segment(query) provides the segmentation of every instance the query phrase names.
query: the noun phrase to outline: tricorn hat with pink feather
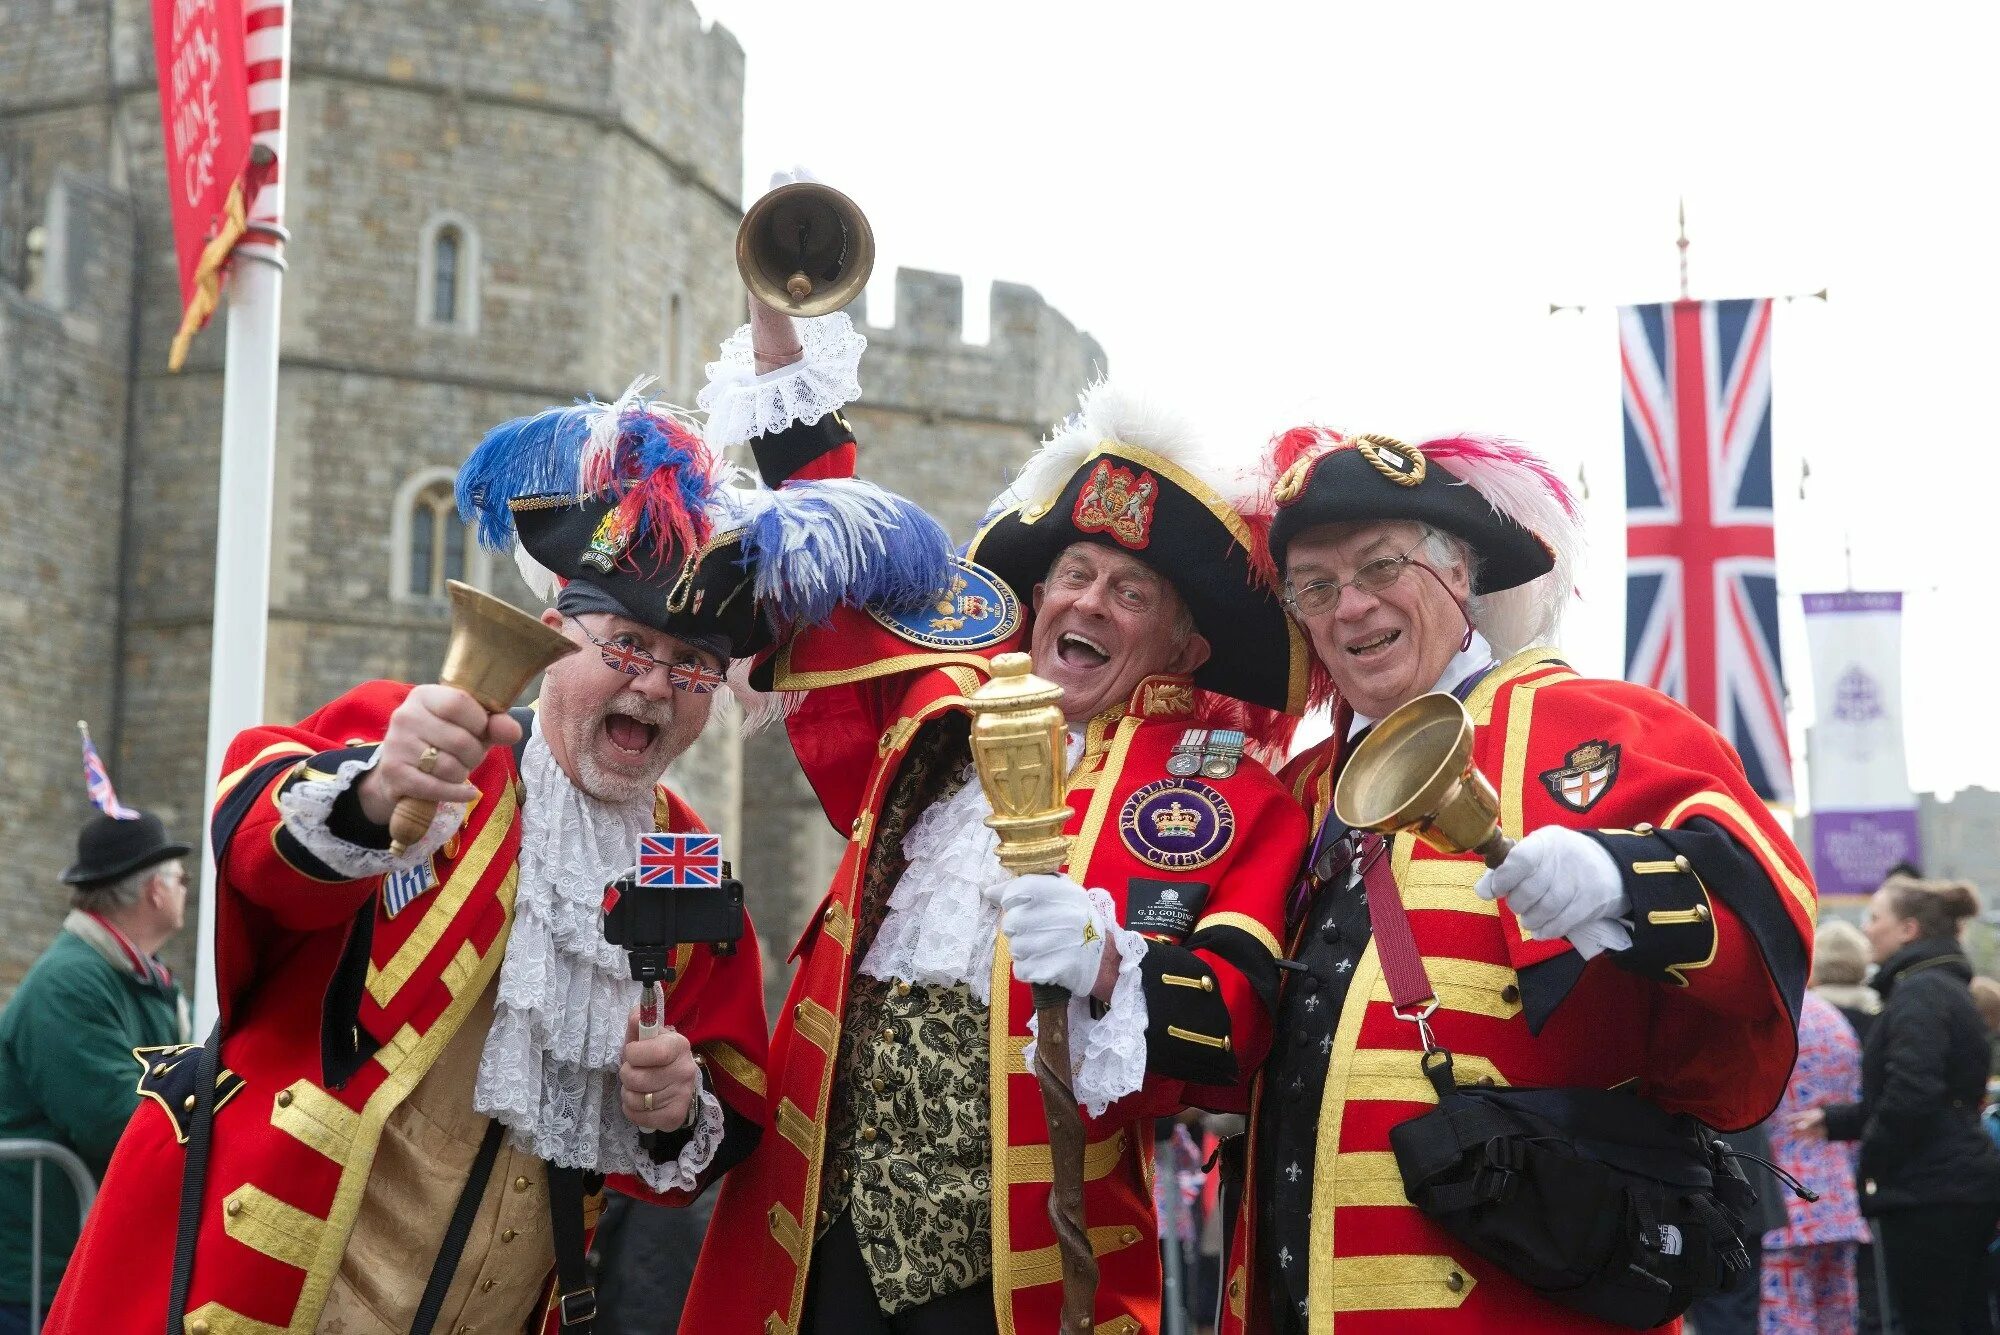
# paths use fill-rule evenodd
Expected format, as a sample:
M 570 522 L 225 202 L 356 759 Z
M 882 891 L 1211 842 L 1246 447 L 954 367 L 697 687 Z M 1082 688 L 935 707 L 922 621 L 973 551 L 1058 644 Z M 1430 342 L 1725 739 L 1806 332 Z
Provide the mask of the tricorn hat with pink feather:
M 1290 544 L 1308 529 L 1329 524 L 1413 520 L 1465 541 L 1478 558 L 1472 591 L 1485 605 L 1480 628 L 1504 654 L 1552 634 L 1571 589 L 1584 529 L 1574 496 L 1543 459 L 1518 443 L 1493 436 L 1459 435 L 1410 444 L 1379 434 L 1344 435 L 1321 427 L 1297 427 L 1276 437 L 1268 463 L 1272 478 L 1271 554 L 1282 573 Z

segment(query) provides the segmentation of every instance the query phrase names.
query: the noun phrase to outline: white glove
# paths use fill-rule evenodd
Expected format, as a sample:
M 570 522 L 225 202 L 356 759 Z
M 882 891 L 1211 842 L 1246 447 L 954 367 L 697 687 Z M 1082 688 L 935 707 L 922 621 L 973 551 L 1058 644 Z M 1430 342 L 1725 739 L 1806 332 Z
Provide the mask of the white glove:
M 1024 983 L 1061 985 L 1078 998 L 1089 996 L 1096 986 L 1109 927 L 1083 887 L 1062 875 L 1028 875 L 1015 878 L 998 888 L 1002 910 L 1001 926 L 1009 941 L 1015 976 Z
M 1609 851 L 1582 833 L 1558 826 L 1547 826 L 1533 831 L 1516 844 L 1500 867 L 1484 872 L 1473 889 L 1482 899 L 1504 899 L 1530 937 L 1545 941 L 1567 936 L 1587 958 L 1602 951 L 1630 946 L 1630 933 L 1617 919 L 1631 911 L 1618 868 Z

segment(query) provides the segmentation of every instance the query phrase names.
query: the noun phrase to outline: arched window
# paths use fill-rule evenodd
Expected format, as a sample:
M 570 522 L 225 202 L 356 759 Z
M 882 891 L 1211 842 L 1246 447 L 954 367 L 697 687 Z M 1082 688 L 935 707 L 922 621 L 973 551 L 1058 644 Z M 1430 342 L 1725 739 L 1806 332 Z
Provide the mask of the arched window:
M 469 219 L 454 213 L 438 213 L 426 222 L 420 234 L 417 323 L 425 327 L 473 334 L 478 331 L 480 296 L 480 237 Z
M 441 602 L 447 597 L 446 582 L 455 579 L 483 588 L 488 576 L 484 551 L 475 545 L 469 527 L 458 517 L 451 469 L 427 468 L 407 479 L 398 492 L 392 526 L 392 592 L 398 601 L 425 603 Z
M 440 228 L 432 242 L 433 264 L 433 288 L 432 319 L 435 324 L 446 325 L 458 323 L 458 270 L 462 236 L 456 226 Z

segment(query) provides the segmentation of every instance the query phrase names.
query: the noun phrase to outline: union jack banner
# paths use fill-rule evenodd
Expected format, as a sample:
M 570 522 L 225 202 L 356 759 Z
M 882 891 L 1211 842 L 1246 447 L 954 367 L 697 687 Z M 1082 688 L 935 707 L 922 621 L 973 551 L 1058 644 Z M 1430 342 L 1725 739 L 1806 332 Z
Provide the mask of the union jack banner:
M 1792 789 L 1777 611 L 1772 470 L 1770 345 L 1772 309 L 1768 298 L 1630 306 L 1620 310 L 1628 535 L 1625 677 L 1674 697 L 1716 728 L 1738 751 L 1752 786 L 1770 802 L 1790 802 Z
M 637 886 L 671 888 L 707 888 L 720 886 L 722 879 L 719 836 L 713 834 L 673 833 L 647 833 L 639 838 Z
M 84 772 L 89 800 L 103 813 L 117 820 L 131 820 L 140 818 L 140 812 L 125 806 L 119 801 L 107 770 L 93 744 L 86 724 L 79 719 L 78 726 L 81 734 Z

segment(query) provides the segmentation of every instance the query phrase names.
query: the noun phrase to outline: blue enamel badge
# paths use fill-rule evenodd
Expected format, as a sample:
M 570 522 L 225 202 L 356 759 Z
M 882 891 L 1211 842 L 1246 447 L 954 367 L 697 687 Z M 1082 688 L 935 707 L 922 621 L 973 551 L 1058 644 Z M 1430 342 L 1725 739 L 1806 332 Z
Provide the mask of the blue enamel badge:
M 1234 839 L 1235 823 L 1232 808 L 1220 790 L 1196 779 L 1170 778 L 1150 782 L 1137 790 L 1124 802 L 1119 821 L 1121 836 L 1127 848 L 1144 863 L 1163 870 L 1184 871 L 1205 866 L 1220 857 Z
M 960 557 L 952 557 L 950 585 L 932 603 L 911 611 L 889 612 L 870 607 L 869 614 L 881 624 L 914 643 L 943 651 L 979 649 L 998 643 L 1014 633 L 1021 619 L 1018 601 L 1009 587 L 992 572 Z

